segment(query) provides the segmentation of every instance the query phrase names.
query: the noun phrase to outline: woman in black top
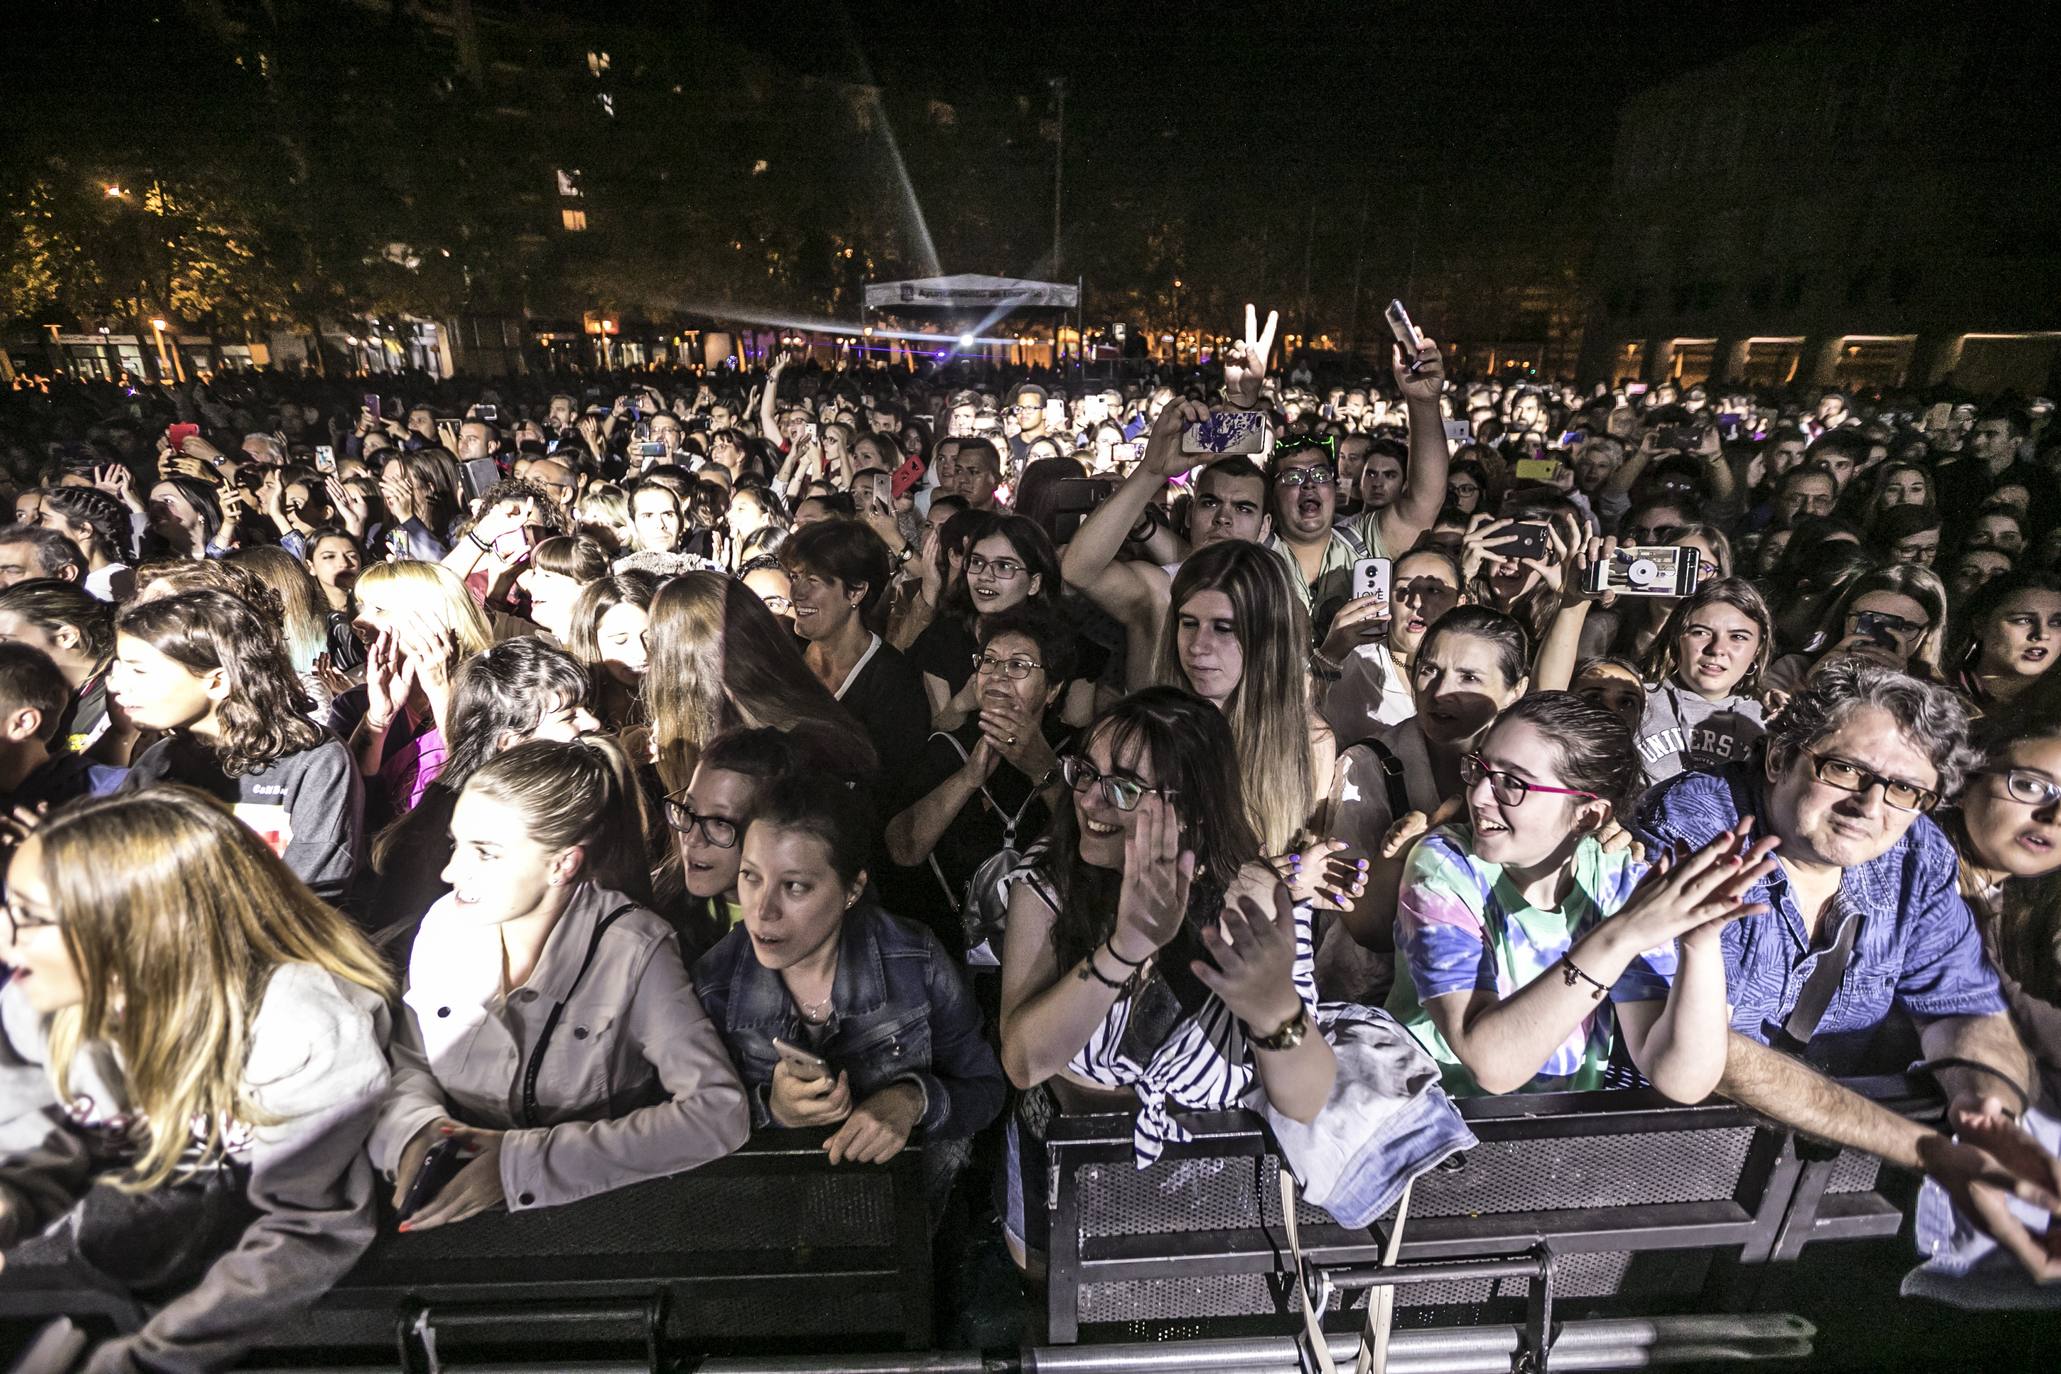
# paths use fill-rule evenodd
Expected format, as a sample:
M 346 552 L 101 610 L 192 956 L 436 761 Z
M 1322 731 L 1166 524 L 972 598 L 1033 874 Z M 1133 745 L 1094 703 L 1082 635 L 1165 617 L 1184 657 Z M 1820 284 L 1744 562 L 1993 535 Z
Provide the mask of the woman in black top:
M 901 808 L 900 763 L 917 756 L 929 731 L 929 714 L 922 676 L 878 631 L 890 579 L 891 560 L 886 545 L 871 528 L 850 520 L 826 520 L 797 529 L 782 547 L 781 560 L 790 577 L 795 625 L 809 670 L 860 723 L 884 765 L 881 777 L 881 811 L 890 813 Z
M 1021 852 L 1042 834 L 1065 789 L 1058 775 L 1058 755 L 1070 733 L 1055 710 L 1075 672 L 1075 635 L 1052 615 L 1023 607 L 979 621 L 979 646 L 971 663 L 980 709 L 955 730 L 931 735 L 910 778 L 910 802 L 887 826 L 888 855 L 900 866 L 926 870 L 931 881 L 908 884 L 904 913 L 951 935 L 946 944 L 957 952 L 961 940 L 976 947 L 985 936 L 965 909 L 968 881 L 1004 848 Z

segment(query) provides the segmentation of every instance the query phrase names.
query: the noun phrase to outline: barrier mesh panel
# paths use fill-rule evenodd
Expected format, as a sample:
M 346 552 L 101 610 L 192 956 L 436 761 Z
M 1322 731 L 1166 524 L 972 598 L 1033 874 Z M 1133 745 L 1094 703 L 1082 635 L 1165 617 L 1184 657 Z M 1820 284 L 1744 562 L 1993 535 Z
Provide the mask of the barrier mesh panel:
M 1084 1284 L 1079 1315 L 1083 1324 L 1195 1322 L 1270 1315 L 1291 1319 L 1293 1298 L 1284 1275 L 1238 1274 Z M 1686 1298 L 1698 1293 L 1707 1278 L 1711 1257 L 1707 1252 L 1585 1252 L 1559 1256 L 1555 1269 L 1555 1301 L 1578 1303 L 1584 1300 Z M 1399 1324 L 1422 1326 L 1522 1320 L 1529 1291 L 1528 1278 L 1504 1278 L 1407 1285 L 1398 1289 Z M 1331 1312 L 1364 1308 L 1370 1289 L 1334 1295 Z M 1169 1332 L 1156 1328 L 1150 1334 L 1163 1340 Z
M 1852 1150 L 1845 1150 L 1834 1162 L 1826 1192 L 1832 1194 L 1847 1194 L 1871 1191 L 1876 1187 L 1881 1171 L 1881 1162 L 1877 1157 Z
M 1418 1217 L 1467 1216 L 1647 1203 L 1724 1201 L 1732 1198 L 1755 1135 L 1752 1126 L 1732 1130 L 1634 1133 L 1488 1142 L 1417 1180 L 1411 1212 Z M 1279 1225 L 1275 1158 L 1219 1158 L 1165 1161 L 1141 1172 L 1126 1164 L 1092 1164 L 1077 1168 L 1082 1236 L 1165 1234 Z M 1304 1203 L 1297 1214 L 1305 1224 L 1333 1224 L 1327 1213 Z

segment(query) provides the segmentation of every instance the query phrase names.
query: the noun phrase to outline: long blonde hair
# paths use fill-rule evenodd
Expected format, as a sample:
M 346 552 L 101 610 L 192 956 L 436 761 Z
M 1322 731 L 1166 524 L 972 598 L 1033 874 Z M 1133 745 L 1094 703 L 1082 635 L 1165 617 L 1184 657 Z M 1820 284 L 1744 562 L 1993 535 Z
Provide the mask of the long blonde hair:
M 354 590 L 361 609 L 370 599 L 401 603 L 431 618 L 451 635 L 457 662 L 463 662 L 493 644 L 493 632 L 484 612 L 458 576 L 440 564 L 422 561 L 394 559 L 375 563 L 363 569 Z
M 1263 546 L 1242 541 L 1226 541 L 1199 551 L 1184 562 L 1175 579 L 1155 661 L 1154 682 L 1192 691 L 1179 654 L 1179 620 L 1185 604 L 1201 591 L 1221 591 L 1231 603 L 1234 632 L 1244 657 L 1242 678 L 1223 707 L 1235 743 L 1248 815 L 1267 855 L 1287 852 L 1318 804 L 1310 726 L 1311 693 L 1308 672 L 1309 618 L 1291 588 L 1282 558 Z
M 53 911 L 85 992 L 82 1003 L 56 1013 L 51 1028 L 50 1072 L 61 1102 L 71 1100 L 70 1077 L 75 1057 L 88 1042 L 107 1041 L 118 1051 L 132 1104 L 151 1127 L 141 1155 L 118 1186 L 145 1192 L 171 1179 L 192 1137 L 198 1135 L 204 1162 L 220 1156 L 228 1123 L 273 1124 L 241 1081 L 252 1047 L 252 1027 L 270 979 L 286 963 L 306 963 L 390 999 L 396 990 L 390 970 L 350 921 L 314 896 L 247 827 L 205 794 L 184 786 L 158 785 L 119 795 L 83 800 L 53 813 L 35 832 Z
M 843 742 L 846 756 L 826 761 L 846 778 L 872 774 L 879 761 L 860 726 L 808 669 L 791 634 L 746 585 L 716 571 L 693 571 L 667 581 L 649 606 L 648 668 L 641 684 L 660 777 L 669 794 L 687 786 L 703 745 L 728 728 L 769 726 L 788 730 L 805 722 L 825 726 L 828 737 Z

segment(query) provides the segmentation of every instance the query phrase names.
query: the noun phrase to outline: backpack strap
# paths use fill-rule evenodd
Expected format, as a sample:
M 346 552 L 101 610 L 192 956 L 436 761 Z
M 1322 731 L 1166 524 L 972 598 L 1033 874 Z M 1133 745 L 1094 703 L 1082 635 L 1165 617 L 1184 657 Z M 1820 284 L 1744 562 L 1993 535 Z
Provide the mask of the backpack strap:
M 1368 750 L 1375 758 L 1382 772 L 1385 789 L 1390 808 L 1391 822 L 1400 819 L 1411 810 L 1408 799 L 1405 767 L 1395 753 L 1378 738 L 1368 737 L 1344 748 L 1341 753 L 1360 748 Z

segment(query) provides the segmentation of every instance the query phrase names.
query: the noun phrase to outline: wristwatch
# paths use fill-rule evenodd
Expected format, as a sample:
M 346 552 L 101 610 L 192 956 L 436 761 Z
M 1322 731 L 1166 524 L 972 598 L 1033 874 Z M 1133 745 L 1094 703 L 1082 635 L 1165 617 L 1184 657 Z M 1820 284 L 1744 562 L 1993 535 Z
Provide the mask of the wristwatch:
M 1301 1044 L 1308 1033 L 1310 1024 L 1307 1005 L 1299 1006 L 1296 1014 L 1269 1035 L 1249 1035 L 1249 1042 L 1254 1049 L 1272 1052 L 1293 1050 Z

